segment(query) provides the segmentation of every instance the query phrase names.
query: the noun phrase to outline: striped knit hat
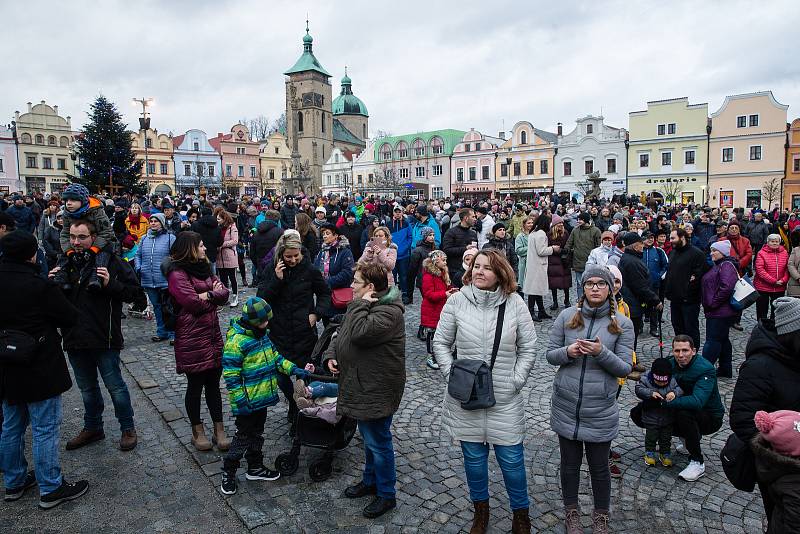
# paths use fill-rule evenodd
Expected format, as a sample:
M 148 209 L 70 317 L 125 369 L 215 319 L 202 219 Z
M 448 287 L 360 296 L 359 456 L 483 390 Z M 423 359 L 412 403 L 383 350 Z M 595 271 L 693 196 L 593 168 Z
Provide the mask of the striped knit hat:
M 268 303 L 264 299 L 257 297 L 250 297 L 243 306 L 242 313 L 242 320 L 245 322 L 254 326 L 258 326 L 265 321 L 271 320 L 272 316 L 272 310 Z

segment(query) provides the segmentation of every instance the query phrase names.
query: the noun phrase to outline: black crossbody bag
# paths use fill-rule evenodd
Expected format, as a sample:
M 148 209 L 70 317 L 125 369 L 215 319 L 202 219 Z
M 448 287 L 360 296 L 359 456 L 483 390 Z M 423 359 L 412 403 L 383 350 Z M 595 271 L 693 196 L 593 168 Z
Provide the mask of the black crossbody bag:
M 496 401 L 494 397 L 492 371 L 498 353 L 502 332 L 506 302 L 499 306 L 496 330 L 490 363 L 488 366 L 484 360 L 462 359 L 455 359 L 452 364 L 448 385 L 448 395 L 461 402 L 461 408 L 465 410 L 476 410 L 489 408 L 495 405 Z

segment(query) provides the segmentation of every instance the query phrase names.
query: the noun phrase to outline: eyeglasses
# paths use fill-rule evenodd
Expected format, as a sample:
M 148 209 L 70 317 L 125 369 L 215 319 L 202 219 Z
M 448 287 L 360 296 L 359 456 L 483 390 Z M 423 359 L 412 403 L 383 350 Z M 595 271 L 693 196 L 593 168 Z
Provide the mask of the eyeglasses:
M 71 233 L 69 237 L 70 241 L 80 241 L 88 239 L 92 236 L 88 235 L 73 235 Z
M 598 289 L 606 289 L 608 288 L 608 284 L 604 281 L 600 280 L 602 281 L 594 282 L 588 281 L 583 284 L 584 289 L 589 289 L 593 288 Z

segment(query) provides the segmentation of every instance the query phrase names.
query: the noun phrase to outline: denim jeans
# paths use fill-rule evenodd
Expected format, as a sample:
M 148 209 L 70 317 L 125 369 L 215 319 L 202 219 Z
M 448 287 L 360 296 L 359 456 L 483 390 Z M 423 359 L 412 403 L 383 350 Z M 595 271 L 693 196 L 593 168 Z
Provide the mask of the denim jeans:
M 526 474 L 524 462 L 524 450 L 523 443 L 510 446 L 494 445 L 495 456 L 501 469 L 512 510 L 528 508 L 529 503 Z M 483 443 L 461 441 L 461 446 L 464 457 L 464 463 L 471 501 L 483 501 L 489 499 L 488 484 L 488 466 L 489 444 Z
M 51 493 L 61 486 L 62 478 L 59 456 L 59 435 L 62 413 L 61 395 L 57 395 L 43 401 L 10 405 L 4 401 L 3 406 L 5 417 L 3 424 L 3 432 L 0 438 L 0 468 L 3 472 L 5 489 L 21 488 L 28 471 L 28 465 L 25 455 L 25 437 L 27 426 L 31 425 L 33 458 L 40 495 Z
M 146 293 L 149 300 L 153 307 L 156 323 L 156 335 L 162 338 L 174 339 L 175 335 L 174 331 L 169 331 L 165 328 L 162 314 L 162 310 L 160 302 L 160 293 L 165 289 L 157 288 L 143 288 Z
M 321 397 L 338 397 L 338 383 L 329 383 L 317 381 L 314 381 L 307 385 L 311 390 L 311 398 L 313 399 Z
M 395 498 L 396 491 L 395 489 L 396 479 L 395 460 L 391 433 L 390 429 L 392 420 L 392 415 L 379 419 L 364 421 L 358 420 L 357 425 L 364 441 L 365 459 L 362 482 L 369 486 L 377 486 L 377 496 L 383 498 Z
M 574 274 L 576 289 L 577 300 L 583 295 L 583 285 L 582 280 L 583 272 L 574 271 Z
M 702 356 L 714 365 L 719 360 L 718 368 L 717 372 L 718 376 L 732 376 L 732 347 L 729 334 L 730 328 L 736 320 L 736 317 L 727 317 L 723 318 L 706 318 L 706 340 L 703 347 Z
M 85 410 L 84 419 L 84 428 L 91 431 L 103 430 L 103 416 L 104 404 L 98 381 L 98 371 L 111 397 L 114 406 L 115 414 L 119 422 L 121 431 L 134 429 L 133 410 L 128 389 L 122 377 L 119 361 L 119 351 L 112 349 L 96 349 L 92 350 L 74 350 L 68 351 L 69 360 L 75 375 L 76 382 L 81 392 Z
M 410 264 L 410 256 L 401 259 L 397 259 L 395 265 L 393 272 L 394 277 L 397 284 L 400 288 L 404 297 L 411 297 L 413 289 L 408 287 L 408 272 Z

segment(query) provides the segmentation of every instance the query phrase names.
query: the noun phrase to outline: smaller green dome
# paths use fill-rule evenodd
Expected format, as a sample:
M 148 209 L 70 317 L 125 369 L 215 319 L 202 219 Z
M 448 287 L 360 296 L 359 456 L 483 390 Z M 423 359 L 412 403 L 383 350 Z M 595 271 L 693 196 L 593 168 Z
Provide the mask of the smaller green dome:
M 368 116 L 368 112 L 366 107 L 362 101 L 352 93 L 352 82 L 345 69 L 345 74 L 341 81 L 341 90 L 340 95 L 335 98 L 332 103 L 332 115 L 353 114 Z
M 303 42 L 307 44 L 311 44 L 313 41 L 313 40 L 312 36 L 308 33 L 303 37 Z
M 351 85 L 352 83 L 352 82 L 348 75 L 345 73 L 344 77 L 341 80 L 341 84 L 344 85 Z

